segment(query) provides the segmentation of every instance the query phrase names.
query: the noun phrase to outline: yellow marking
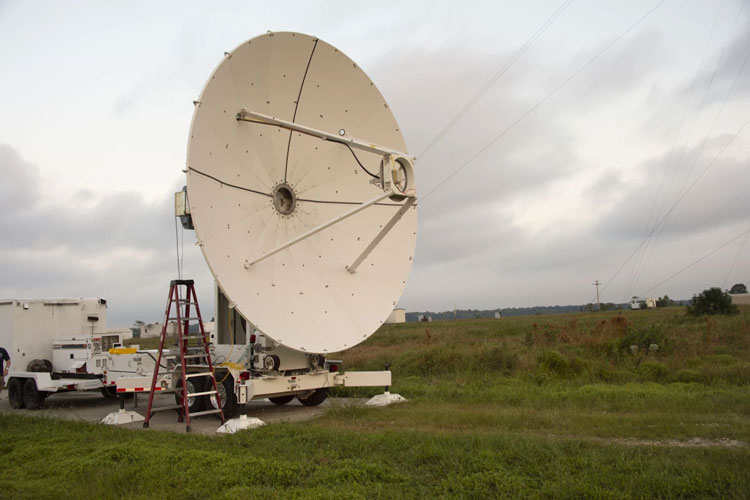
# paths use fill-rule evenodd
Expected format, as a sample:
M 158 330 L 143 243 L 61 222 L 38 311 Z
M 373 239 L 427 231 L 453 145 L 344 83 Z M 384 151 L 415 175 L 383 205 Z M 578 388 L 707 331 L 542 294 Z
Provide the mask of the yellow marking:
M 109 351 L 110 354 L 134 354 L 138 351 L 137 350 L 136 348 L 110 348 Z
M 223 362 L 218 365 L 218 366 L 222 367 L 226 367 L 237 370 L 244 370 L 244 365 L 237 363 L 227 362 Z

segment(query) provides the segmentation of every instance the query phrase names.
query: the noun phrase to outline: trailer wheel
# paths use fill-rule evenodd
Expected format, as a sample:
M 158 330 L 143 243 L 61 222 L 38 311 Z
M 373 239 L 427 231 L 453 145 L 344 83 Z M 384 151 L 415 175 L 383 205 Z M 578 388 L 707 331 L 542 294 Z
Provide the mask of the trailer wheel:
M 288 403 L 294 399 L 294 395 L 285 395 L 287 396 L 270 397 L 268 398 L 273 404 L 278 405 L 284 405 Z
M 188 394 L 204 391 L 204 386 L 203 377 L 192 377 L 187 379 L 187 390 Z M 204 409 L 205 403 L 203 397 L 188 397 L 188 408 L 190 413 L 201 411 Z M 182 404 L 182 396 L 181 391 L 175 392 L 175 400 L 176 404 Z M 178 387 L 182 387 L 182 380 L 180 376 L 177 385 Z
M 223 373 L 215 373 L 217 388 L 220 398 L 225 420 L 232 418 L 238 413 L 239 407 L 234 390 L 234 380 L 231 374 L 225 376 Z M 211 408 L 218 408 L 215 395 L 211 395 L 209 398 Z M 205 390 L 212 390 L 210 382 Z M 215 416 L 220 419 L 220 414 L 216 412 Z
M 101 392 L 104 397 L 108 399 L 116 399 L 118 396 L 117 390 L 116 386 L 112 385 L 110 386 L 105 386 L 100 389 Z
M 14 378 L 9 379 L 8 388 L 8 395 L 10 406 L 14 409 L 24 408 L 22 379 Z
M 310 407 L 314 406 L 318 406 L 326 400 L 328 396 L 328 388 L 319 388 L 310 395 L 304 398 L 298 397 L 298 400 L 304 405 Z
M 34 379 L 29 378 L 25 382 L 23 388 L 23 401 L 26 408 L 30 410 L 38 410 L 42 405 L 46 395 L 38 390 Z

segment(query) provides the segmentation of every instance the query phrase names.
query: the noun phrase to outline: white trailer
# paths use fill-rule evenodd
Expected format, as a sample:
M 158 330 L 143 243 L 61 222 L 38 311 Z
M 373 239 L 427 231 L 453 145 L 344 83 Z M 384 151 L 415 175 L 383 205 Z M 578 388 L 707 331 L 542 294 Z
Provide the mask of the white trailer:
M 108 385 L 106 376 L 110 349 L 121 346 L 126 335 L 123 330 L 108 331 L 106 325 L 106 300 L 100 298 L 88 299 L 14 299 L 0 300 L 0 346 L 6 347 L 11 359 L 11 367 L 6 381 L 10 403 L 15 408 L 38 409 L 46 397 L 57 392 L 99 390 L 107 396 L 115 396 L 115 391 Z
M 283 405 L 296 398 L 305 406 L 315 406 L 324 402 L 331 387 L 389 387 L 391 383 L 391 371 L 343 372 L 341 361 L 327 359 L 321 354 L 306 353 L 286 347 L 266 336 L 257 329 L 234 308 L 230 307 L 227 298 L 216 285 L 216 321 L 207 332 L 211 345 L 211 352 L 220 400 L 225 418 L 231 418 L 239 412 L 244 404 L 252 400 L 268 399 L 274 404 Z M 144 351 L 133 349 L 118 349 L 111 352 L 109 379 L 115 381 L 118 393 L 147 392 L 151 386 L 152 371 L 141 370 L 135 375 L 127 373 L 123 370 L 115 371 L 114 366 L 137 362 L 130 356 L 138 356 L 140 364 L 144 358 L 150 359 L 152 368 L 156 357 L 156 351 Z M 155 390 L 173 390 L 181 378 L 171 376 L 178 371 L 179 354 L 170 351 L 164 359 Z M 189 411 L 193 413 L 217 407 L 216 397 L 211 394 L 189 398 Z M 209 392 L 210 378 L 205 376 L 188 378 L 188 393 L 193 394 Z M 197 359 L 192 362 L 197 366 L 203 366 L 205 360 Z M 201 372 L 203 368 L 196 368 L 189 373 Z
M 12 362 L 7 382 L 11 407 L 16 408 L 39 409 L 49 395 L 62 392 L 100 390 L 105 397 L 114 397 L 123 393 L 149 392 L 155 367 L 158 350 L 122 345 L 127 335 L 124 330 L 106 330 L 107 302 L 103 299 L 9 299 L 0 301 L 0 345 L 8 349 Z M 266 337 L 233 309 L 229 308 L 225 297 L 217 287 L 217 307 L 219 321 L 209 329 L 212 358 L 216 360 L 216 376 L 225 417 L 233 417 L 247 401 L 269 398 L 274 404 L 284 404 L 296 397 L 305 405 L 312 406 L 322 403 L 326 399 L 328 388 L 336 386 L 389 386 L 392 381 L 390 371 L 342 373 L 340 361 L 328 361 L 321 355 L 303 353 L 283 346 Z M 172 375 L 178 372 L 179 356 L 176 350 L 165 352 L 157 377 L 156 391 L 174 389 L 181 379 Z M 205 407 L 216 406 L 216 398 L 205 395 L 191 398 L 190 411 L 196 412 Z M 189 378 L 189 394 L 205 392 L 208 377 Z M 197 358 L 194 363 L 198 365 L 203 361 Z
M 656 308 L 656 299 L 652 297 L 640 298 L 636 296 L 632 296 L 630 303 L 630 308 L 634 310 L 641 309 L 645 309 Z

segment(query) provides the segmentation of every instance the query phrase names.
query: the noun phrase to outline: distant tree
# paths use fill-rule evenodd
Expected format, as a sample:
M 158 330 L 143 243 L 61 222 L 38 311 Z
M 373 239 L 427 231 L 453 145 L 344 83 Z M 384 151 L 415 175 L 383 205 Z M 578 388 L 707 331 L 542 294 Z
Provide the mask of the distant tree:
M 714 287 L 703 291 L 701 294 L 693 297 L 691 304 L 686 308 L 689 315 L 697 316 L 721 314 L 728 315 L 739 313 L 738 307 L 732 303 L 732 300 L 728 293 L 723 291 L 719 287 Z
M 671 300 L 667 295 L 663 296 L 665 297 L 657 298 L 656 303 L 656 307 L 670 307 L 676 304 L 673 300 Z
M 733 285 L 729 291 L 730 294 L 743 294 L 748 293 L 746 285 L 742 283 L 738 283 L 738 284 Z

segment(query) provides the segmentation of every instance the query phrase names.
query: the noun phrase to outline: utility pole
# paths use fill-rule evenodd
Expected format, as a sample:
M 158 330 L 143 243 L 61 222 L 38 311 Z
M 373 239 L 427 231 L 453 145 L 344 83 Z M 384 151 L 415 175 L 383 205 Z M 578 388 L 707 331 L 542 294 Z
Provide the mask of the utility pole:
M 597 305 L 596 310 L 598 311 L 600 310 L 600 306 L 599 289 L 600 281 L 598 280 L 594 280 L 596 281 L 592 284 L 596 286 L 597 300 Z

